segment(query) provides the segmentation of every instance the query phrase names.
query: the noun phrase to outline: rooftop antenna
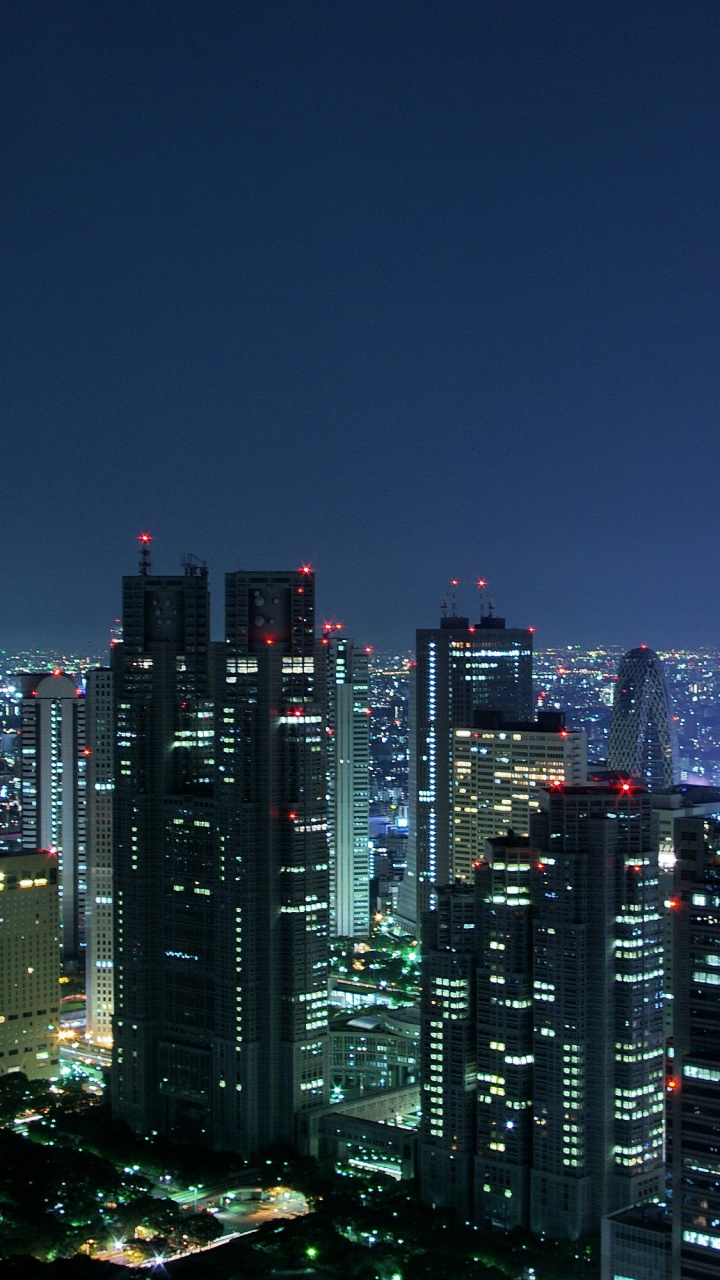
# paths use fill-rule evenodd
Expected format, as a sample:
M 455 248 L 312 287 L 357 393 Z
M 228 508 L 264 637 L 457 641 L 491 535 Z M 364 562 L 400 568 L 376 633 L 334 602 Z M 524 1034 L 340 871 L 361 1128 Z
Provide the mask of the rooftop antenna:
M 451 579 L 451 585 L 452 617 L 457 617 L 456 602 L 456 589 L 459 583 L 456 578 Z
M 139 572 L 141 576 L 147 576 L 150 570 L 151 558 L 151 554 L 150 545 L 152 541 L 152 536 L 146 532 L 142 532 L 138 538 L 140 544 L 139 567 Z
M 440 609 L 441 613 L 443 619 L 445 619 L 447 615 L 447 600 L 443 599 L 441 603 Z
M 185 576 L 195 576 L 199 573 L 203 577 L 208 576 L 208 569 L 207 562 L 190 553 L 186 553 L 182 557 L 181 561 Z
M 480 613 L 481 619 L 485 616 L 488 611 L 486 588 L 487 588 L 487 580 L 483 578 L 479 578 L 476 583 L 476 585 L 480 592 Z

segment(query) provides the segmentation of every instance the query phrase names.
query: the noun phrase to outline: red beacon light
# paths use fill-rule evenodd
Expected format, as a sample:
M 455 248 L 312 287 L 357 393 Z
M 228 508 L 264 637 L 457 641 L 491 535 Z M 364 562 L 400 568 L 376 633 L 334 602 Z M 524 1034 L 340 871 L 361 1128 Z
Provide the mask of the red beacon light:
M 666 1083 L 666 1089 L 668 1093 L 672 1093 L 677 1091 L 679 1089 L 680 1085 L 679 1081 L 677 1077 L 672 1076 L 667 1078 Z
M 622 782 L 620 788 L 621 792 L 626 793 L 624 794 L 630 793 L 632 788 L 630 782 Z
M 289 820 L 294 821 L 297 819 L 297 813 L 294 811 L 289 811 L 288 816 Z
M 310 575 L 312 572 L 312 568 L 309 563 L 305 563 L 300 566 L 300 572 L 304 575 Z

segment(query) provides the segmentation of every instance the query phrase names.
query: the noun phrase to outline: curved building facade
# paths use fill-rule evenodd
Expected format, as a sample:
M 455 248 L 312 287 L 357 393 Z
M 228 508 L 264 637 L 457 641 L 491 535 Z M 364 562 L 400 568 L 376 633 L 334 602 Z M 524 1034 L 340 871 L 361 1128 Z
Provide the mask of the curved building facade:
M 626 652 L 620 664 L 614 698 L 610 731 L 608 762 L 610 768 L 627 773 L 642 780 L 650 791 L 667 792 L 679 781 L 678 754 L 670 701 L 661 660 L 655 652 L 645 646 Z

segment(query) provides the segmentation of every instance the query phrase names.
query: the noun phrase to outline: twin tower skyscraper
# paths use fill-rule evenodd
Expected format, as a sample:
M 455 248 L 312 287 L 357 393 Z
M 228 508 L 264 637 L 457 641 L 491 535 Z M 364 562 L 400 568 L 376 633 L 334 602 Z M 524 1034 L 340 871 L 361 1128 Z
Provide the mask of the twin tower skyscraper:
M 324 655 L 315 640 L 314 579 L 309 567 L 286 573 L 233 572 L 225 576 L 225 641 L 211 643 L 208 579 L 205 567 L 187 562 L 183 576 L 149 576 L 146 566 L 123 582 L 123 641 L 113 649 L 117 741 L 115 825 L 115 1015 L 114 1113 L 135 1128 L 249 1153 L 268 1143 L 294 1142 L 297 1113 L 324 1099 L 330 876 L 327 831 L 327 713 L 323 707 Z M 342 661 L 352 663 L 352 645 Z

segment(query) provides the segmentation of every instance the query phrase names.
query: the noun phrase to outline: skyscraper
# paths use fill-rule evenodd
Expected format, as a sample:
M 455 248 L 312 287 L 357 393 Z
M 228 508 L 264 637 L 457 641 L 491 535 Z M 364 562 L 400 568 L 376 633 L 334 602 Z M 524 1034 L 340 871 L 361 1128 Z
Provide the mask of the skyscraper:
M 226 575 L 226 644 L 210 646 L 207 571 L 187 560 L 183 577 L 126 577 L 123 586 L 123 641 L 113 651 L 117 735 L 115 827 L 115 1055 L 113 1086 L 115 1112 L 134 1128 L 247 1153 L 269 1143 L 294 1141 L 296 1114 L 323 1096 L 325 1086 L 328 878 L 325 796 L 325 729 L 315 698 L 313 578 L 311 572 Z
M 400 894 L 399 916 L 412 929 L 433 898 L 433 886 L 449 883 L 453 868 L 453 836 L 452 767 L 454 730 L 473 728 L 476 711 L 493 710 L 512 722 L 532 719 L 532 632 L 527 629 L 506 629 L 504 618 L 484 616 L 477 625 L 471 626 L 467 618 L 452 616 L 442 618 L 440 628 L 417 631 L 416 664 L 411 692 L 410 759 L 410 829 L 407 870 Z
M 421 1194 L 424 1202 L 435 1207 L 454 1209 L 466 1221 L 473 1214 L 473 1175 L 475 1144 L 477 1073 L 476 921 L 474 887 L 460 884 L 441 888 L 436 910 L 424 912 L 422 936 L 422 980 L 420 1057 L 422 1117 L 419 1152 Z
M 105 667 L 89 670 L 87 678 L 86 714 L 87 790 L 87 892 L 85 918 L 86 949 L 86 1028 L 88 1037 L 98 1043 L 108 1045 L 112 1042 L 112 1020 L 114 1005 L 113 877 L 114 724 L 113 687 L 112 672 Z
M 294 1141 L 296 1113 L 324 1099 L 326 1072 L 329 885 L 326 804 L 325 724 L 317 700 L 314 648 L 314 574 L 308 568 L 295 572 L 263 573 L 237 572 L 226 575 L 226 645 L 218 692 L 218 824 L 221 860 L 235 881 L 233 954 L 226 957 L 227 965 L 239 964 L 235 1027 L 242 1066 L 243 1149 L 252 1150 L 267 1142 Z
M 223 951 L 233 888 L 217 865 L 214 835 L 214 743 L 210 672 L 209 598 L 207 574 L 187 572 L 182 576 L 149 576 L 146 555 L 139 575 L 123 578 L 123 641 L 112 650 L 116 732 L 114 831 L 115 914 L 115 1005 L 112 1085 L 114 1113 L 139 1132 L 157 1131 L 179 1138 L 232 1146 L 237 1142 L 236 1053 L 233 1000 L 234 970 Z
M 543 788 L 560 782 L 579 786 L 587 779 L 587 740 L 584 732 L 571 732 L 566 729 L 564 715 L 559 712 L 543 712 L 532 722 L 507 722 L 494 713 L 476 713 L 474 729 L 455 729 L 453 735 L 453 756 L 452 879 L 472 881 L 474 862 L 484 855 L 487 840 L 512 831 L 516 837 L 528 837 L 531 815 L 539 809 Z
M 330 863 L 331 932 L 337 937 L 366 938 L 369 931 L 369 743 L 368 656 L 350 640 L 327 633 L 317 643 L 318 689 L 327 730 L 328 806 L 328 831 Z
M 623 782 L 551 789 L 533 823 L 532 837 L 542 868 L 542 884 L 534 933 L 534 1002 L 533 1165 L 531 1183 L 531 1229 L 556 1238 L 574 1239 L 599 1229 L 601 1216 L 621 1208 L 663 1196 L 664 1044 L 662 1014 L 663 969 L 657 846 L 653 837 L 651 798 L 642 788 Z
M 84 926 L 87 869 L 86 862 L 86 800 L 85 699 L 73 680 L 58 669 L 50 673 L 20 674 L 17 678 L 22 694 L 21 725 L 22 846 L 25 851 L 50 850 L 57 852 L 59 871 L 62 958 L 66 968 L 75 968 L 82 962 L 85 939 Z
M 650 791 L 669 792 L 679 780 L 677 744 L 669 697 L 661 661 L 657 654 L 644 645 L 625 654 L 619 668 L 613 706 L 609 741 L 608 764 L 610 768 L 640 779 Z
M 720 823 L 702 818 L 681 818 L 676 821 L 676 886 L 673 902 L 675 921 L 675 1002 L 673 1075 L 669 1083 L 669 1121 L 673 1179 L 673 1280 L 715 1280 L 720 1256 L 720 1177 L 718 1164 L 720 1147 Z

